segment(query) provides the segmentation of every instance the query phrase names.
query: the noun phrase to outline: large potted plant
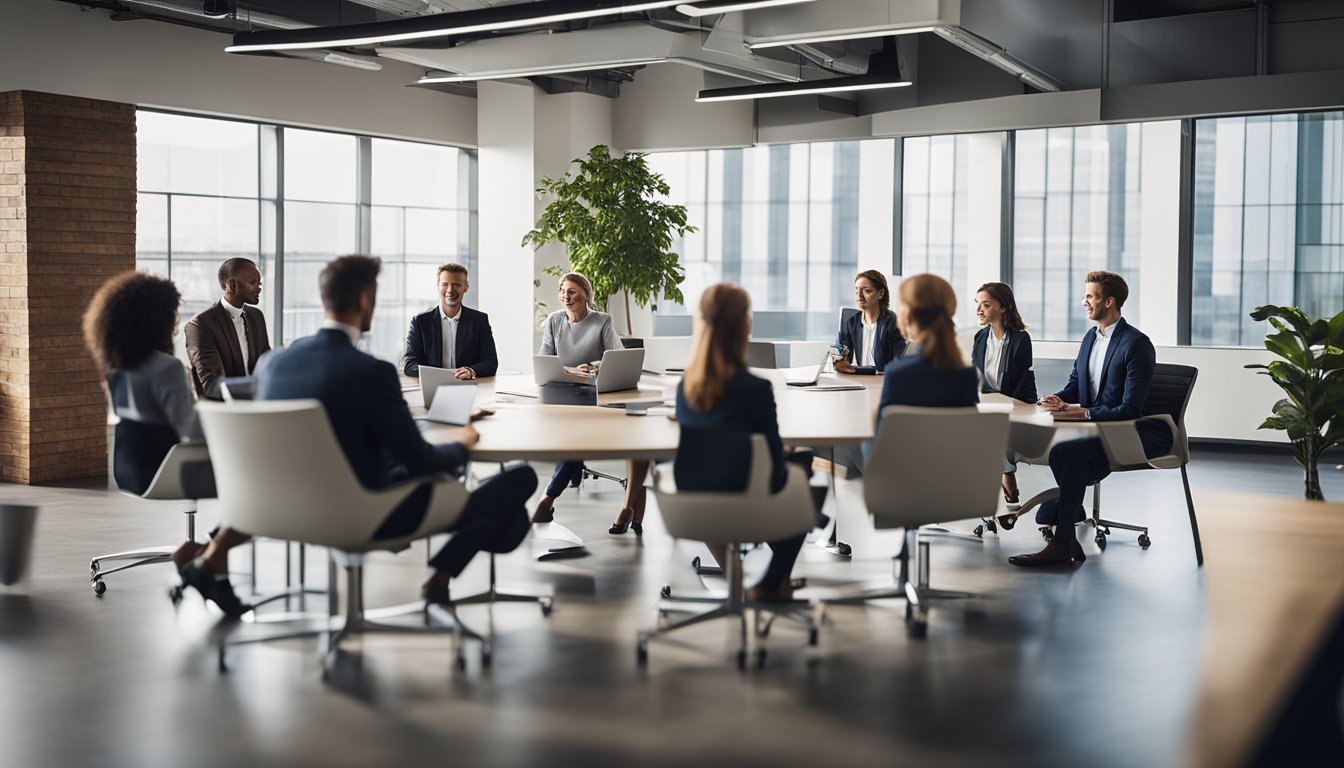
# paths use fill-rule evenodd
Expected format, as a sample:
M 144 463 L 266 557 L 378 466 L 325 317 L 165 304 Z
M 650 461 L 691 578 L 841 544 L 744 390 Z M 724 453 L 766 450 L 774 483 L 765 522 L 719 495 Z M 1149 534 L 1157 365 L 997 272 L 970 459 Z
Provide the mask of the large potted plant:
M 534 228 L 524 236 L 522 243 L 535 249 L 556 241 L 566 247 L 572 269 L 587 275 L 594 287 L 593 301 L 605 309 L 615 293 L 624 293 L 627 335 L 631 333 L 631 298 L 640 308 L 654 304 L 661 295 L 679 303 L 685 301 L 679 287 L 685 278 L 678 254 L 671 249 L 675 239 L 697 229 L 687 224 L 687 207 L 663 201 L 671 190 L 661 175 L 650 170 L 643 153 L 631 153 L 614 158 L 606 145 L 596 145 L 585 156 L 572 161 L 578 169 L 559 178 L 543 178 L 537 189 L 538 197 L 550 200 Z
M 1318 471 L 1319 458 L 1329 448 L 1344 441 L 1344 375 L 1338 374 L 1344 363 L 1344 310 L 1330 319 L 1310 319 L 1296 307 L 1260 306 L 1249 315 L 1258 322 L 1268 320 L 1277 332 L 1266 337 L 1264 346 L 1280 358 L 1265 365 L 1246 365 L 1272 378 L 1288 396 L 1274 404 L 1272 413 L 1258 428 L 1286 430 L 1295 458 L 1305 471 L 1305 495 L 1307 499 L 1323 500 Z

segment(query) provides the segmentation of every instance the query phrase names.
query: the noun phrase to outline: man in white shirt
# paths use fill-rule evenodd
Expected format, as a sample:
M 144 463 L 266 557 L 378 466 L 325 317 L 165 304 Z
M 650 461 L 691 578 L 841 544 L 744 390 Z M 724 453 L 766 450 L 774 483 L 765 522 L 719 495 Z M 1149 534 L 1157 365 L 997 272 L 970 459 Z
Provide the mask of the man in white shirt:
M 418 377 L 420 365 L 451 369 L 458 379 L 468 380 L 493 376 L 498 368 L 496 349 L 488 317 L 485 313 L 467 307 L 462 303 L 470 288 L 467 266 L 450 262 L 440 266 L 437 272 L 437 287 L 440 299 L 438 306 L 414 317 L 410 325 L 400 368 L 405 376 Z
M 1114 421 L 1140 418 L 1155 371 L 1155 349 L 1149 338 L 1122 318 L 1121 311 L 1130 291 L 1120 274 L 1096 270 L 1086 276 L 1083 305 L 1095 327 L 1085 335 L 1069 381 L 1060 392 L 1043 397 L 1039 404 L 1053 413 L 1057 420 L 1088 421 Z M 1041 505 L 1036 522 L 1054 526 L 1053 537 L 1041 552 L 1010 557 L 1012 565 L 1029 566 L 1080 564 L 1086 559 L 1075 533 L 1075 524 L 1084 518 L 1082 503 L 1086 488 L 1110 475 L 1109 463 L 1098 437 L 1061 442 L 1051 450 L 1049 460 L 1059 491 L 1058 499 Z M 1170 448 L 1171 434 L 1157 422 L 1141 422 L 1136 426 L 1147 457 L 1160 455 Z
M 257 265 L 247 258 L 231 258 L 222 263 L 217 274 L 223 295 L 220 301 L 198 314 L 186 323 L 184 332 L 188 357 L 191 364 L 193 384 L 199 397 L 222 400 L 221 387 L 224 378 L 247 376 L 253 374 L 258 358 L 270 348 L 264 315 L 257 307 L 261 295 L 262 279 Z

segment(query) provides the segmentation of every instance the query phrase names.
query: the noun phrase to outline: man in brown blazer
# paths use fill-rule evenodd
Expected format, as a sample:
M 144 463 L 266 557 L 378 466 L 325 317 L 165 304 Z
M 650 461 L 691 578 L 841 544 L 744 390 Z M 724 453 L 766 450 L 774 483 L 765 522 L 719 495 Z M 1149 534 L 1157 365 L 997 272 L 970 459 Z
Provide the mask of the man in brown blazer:
M 264 315 L 257 307 L 261 292 L 261 276 L 256 263 L 244 258 L 231 258 L 222 263 L 218 271 L 218 278 L 223 294 L 221 301 L 193 317 L 185 326 L 186 347 L 192 370 L 192 378 L 198 397 L 222 400 L 221 386 L 224 378 L 251 375 L 260 356 L 270 349 Z

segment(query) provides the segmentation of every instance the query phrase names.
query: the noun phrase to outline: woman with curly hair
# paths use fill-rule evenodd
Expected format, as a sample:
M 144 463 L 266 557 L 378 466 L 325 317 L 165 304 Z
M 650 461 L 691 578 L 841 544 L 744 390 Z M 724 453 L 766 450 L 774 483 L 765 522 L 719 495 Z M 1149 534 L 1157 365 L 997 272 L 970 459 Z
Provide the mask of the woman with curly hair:
M 126 272 L 109 279 L 95 294 L 83 318 L 83 332 L 87 348 L 106 379 L 113 412 L 129 425 L 117 428 L 117 438 L 134 440 L 136 450 L 116 451 L 114 457 L 114 476 L 120 488 L 139 494 L 147 488 L 164 456 L 174 443 L 204 440 L 195 409 L 195 402 L 183 364 L 173 355 L 173 339 L 176 334 L 180 293 L 171 281 L 142 272 Z

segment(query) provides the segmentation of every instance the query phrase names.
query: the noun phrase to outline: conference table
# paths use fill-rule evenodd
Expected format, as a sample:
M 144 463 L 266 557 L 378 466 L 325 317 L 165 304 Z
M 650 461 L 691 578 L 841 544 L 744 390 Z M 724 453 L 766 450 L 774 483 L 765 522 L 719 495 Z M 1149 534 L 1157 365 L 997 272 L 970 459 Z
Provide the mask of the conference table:
M 503 374 L 477 381 L 476 407 L 492 409 L 495 413 L 472 423 L 480 436 L 471 458 L 479 462 L 590 460 L 671 460 L 675 455 L 680 431 L 673 417 L 678 376 L 645 373 L 637 389 L 597 395 L 597 406 L 543 405 L 531 375 Z M 884 377 L 843 374 L 823 375 L 821 383 L 858 386 L 850 391 L 776 385 L 775 396 L 781 438 L 785 444 L 804 447 L 834 458 L 836 449 L 871 440 Z M 1036 406 L 996 394 L 984 394 L 980 409 L 1010 413 L 1009 445 L 1023 455 L 1041 455 L 1055 435 L 1056 423 Z M 463 428 L 429 423 L 421 432 L 427 441 L 438 444 L 457 441 Z M 537 536 L 568 543 L 571 550 L 582 546 L 582 540 L 564 527 L 549 523 Z M 837 525 L 832 525 L 829 536 L 818 540 L 816 545 L 845 558 L 851 549 L 839 539 Z M 423 416 L 425 411 L 416 379 L 405 379 L 405 395 L 414 415 Z M 631 416 L 619 404 L 631 401 L 661 401 L 664 405 L 647 409 L 646 415 Z M 789 371 L 752 370 L 780 382 Z M 830 473 L 834 493 L 834 472 Z

